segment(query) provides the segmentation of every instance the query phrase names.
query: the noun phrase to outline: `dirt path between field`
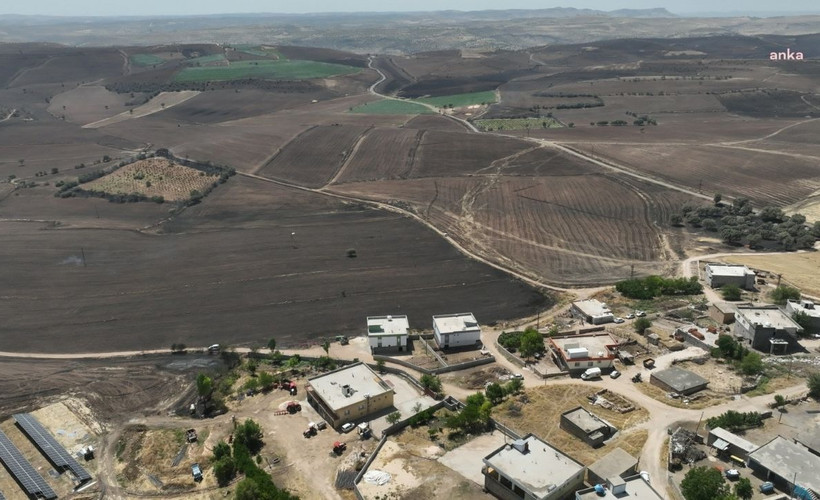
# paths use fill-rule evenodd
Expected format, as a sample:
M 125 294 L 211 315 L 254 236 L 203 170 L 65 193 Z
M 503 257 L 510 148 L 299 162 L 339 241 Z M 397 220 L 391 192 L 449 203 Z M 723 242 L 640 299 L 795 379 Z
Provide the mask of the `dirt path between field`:
M 741 144 L 759 141 L 768 139 L 777 135 L 784 131 L 794 127 L 819 120 L 820 118 L 812 118 L 790 124 L 783 127 L 769 134 L 759 138 L 754 139 L 750 139 L 739 141 L 722 142 L 714 145 L 730 145 Z
M 118 114 L 114 116 L 93 122 L 82 126 L 82 128 L 96 129 L 131 119 L 134 119 L 150 115 L 173 107 L 199 95 L 200 91 L 179 91 L 177 92 L 163 92 L 159 94 L 146 103 L 129 111 Z
M 14 114 L 17 110 L 18 109 L 12 109 L 6 117 L 2 119 L 0 119 L 0 122 L 3 122 L 9 120 Z
M 132 72 L 131 67 L 130 58 L 123 50 L 119 50 L 120 56 L 121 54 L 124 60 L 122 72 L 124 76 L 132 75 L 131 74 Z

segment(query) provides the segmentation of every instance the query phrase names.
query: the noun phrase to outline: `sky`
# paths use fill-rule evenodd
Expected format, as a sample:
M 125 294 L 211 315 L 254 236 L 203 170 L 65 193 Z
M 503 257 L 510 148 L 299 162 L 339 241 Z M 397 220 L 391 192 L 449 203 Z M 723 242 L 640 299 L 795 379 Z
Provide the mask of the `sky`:
M 5 0 L 0 7 L 0 14 L 13 14 L 73 16 L 173 15 L 191 15 L 262 12 L 290 13 L 388 11 L 480 10 L 497 9 L 531 9 L 557 7 L 571 7 L 604 10 L 614 10 L 624 8 L 648 8 L 663 7 L 676 14 L 728 11 L 746 13 L 764 12 L 768 15 L 776 14 L 782 10 L 784 16 L 793 12 L 820 12 L 816 0 L 790 0 L 786 2 L 776 2 L 772 0 L 740 0 L 729 3 L 716 2 L 712 0 L 621 0 L 616 2 L 604 0 L 565 0 L 562 4 L 540 0 L 442 0 L 416 0 L 411 2 L 406 0 L 311 0 L 293 1 L 271 0 L 182 0 L 142 0 L 131 2 L 104 0 L 36 0 L 17 1 Z

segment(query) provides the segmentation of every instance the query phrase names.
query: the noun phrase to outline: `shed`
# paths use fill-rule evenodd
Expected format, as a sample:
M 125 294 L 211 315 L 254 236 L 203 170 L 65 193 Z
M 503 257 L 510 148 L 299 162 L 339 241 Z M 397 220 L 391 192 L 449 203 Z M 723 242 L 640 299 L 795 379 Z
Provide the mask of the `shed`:
M 623 478 L 631 476 L 637 473 L 638 460 L 629 454 L 621 448 L 616 448 L 588 467 L 588 475 L 587 482 L 590 484 L 602 484 L 608 478 L 617 476 Z
M 673 366 L 667 369 L 653 372 L 650 377 L 650 383 L 659 387 L 666 391 L 675 392 L 684 395 L 692 394 L 706 388 L 708 384 L 708 380 L 688 370 Z

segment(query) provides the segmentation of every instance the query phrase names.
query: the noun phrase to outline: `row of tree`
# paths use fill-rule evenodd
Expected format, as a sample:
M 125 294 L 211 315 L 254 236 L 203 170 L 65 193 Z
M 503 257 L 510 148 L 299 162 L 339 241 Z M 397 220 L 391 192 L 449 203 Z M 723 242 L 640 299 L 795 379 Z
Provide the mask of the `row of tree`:
M 697 277 L 683 278 L 668 278 L 654 275 L 643 278 L 634 278 L 621 281 L 616 284 L 616 290 L 626 297 L 639 300 L 649 300 L 662 295 L 670 296 L 677 295 L 696 295 L 702 293 L 702 285 L 698 282 Z

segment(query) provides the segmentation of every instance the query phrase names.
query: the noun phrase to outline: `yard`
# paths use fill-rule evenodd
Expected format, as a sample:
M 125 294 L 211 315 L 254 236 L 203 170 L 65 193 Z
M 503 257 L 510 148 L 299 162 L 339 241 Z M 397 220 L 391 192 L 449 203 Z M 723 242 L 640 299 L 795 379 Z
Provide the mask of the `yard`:
M 621 397 L 614 395 L 606 397 L 630 403 L 637 409 L 626 413 L 607 409 L 590 403 L 587 397 L 595 393 L 594 387 L 572 384 L 561 384 L 545 386 L 529 389 L 520 396 L 512 397 L 494 409 L 493 417 L 522 435 L 532 433 L 582 463 L 589 465 L 602 457 L 616 447 L 620 447 L 633 456 L 638 457 L 648 437 L 648 431 L 634 428 L 649 418 L 648 411 Z M 580 405 L 618 428 L 621 433 L 601 447 L 595 449 L 559 427 L 560 417 L 562 413 Z

